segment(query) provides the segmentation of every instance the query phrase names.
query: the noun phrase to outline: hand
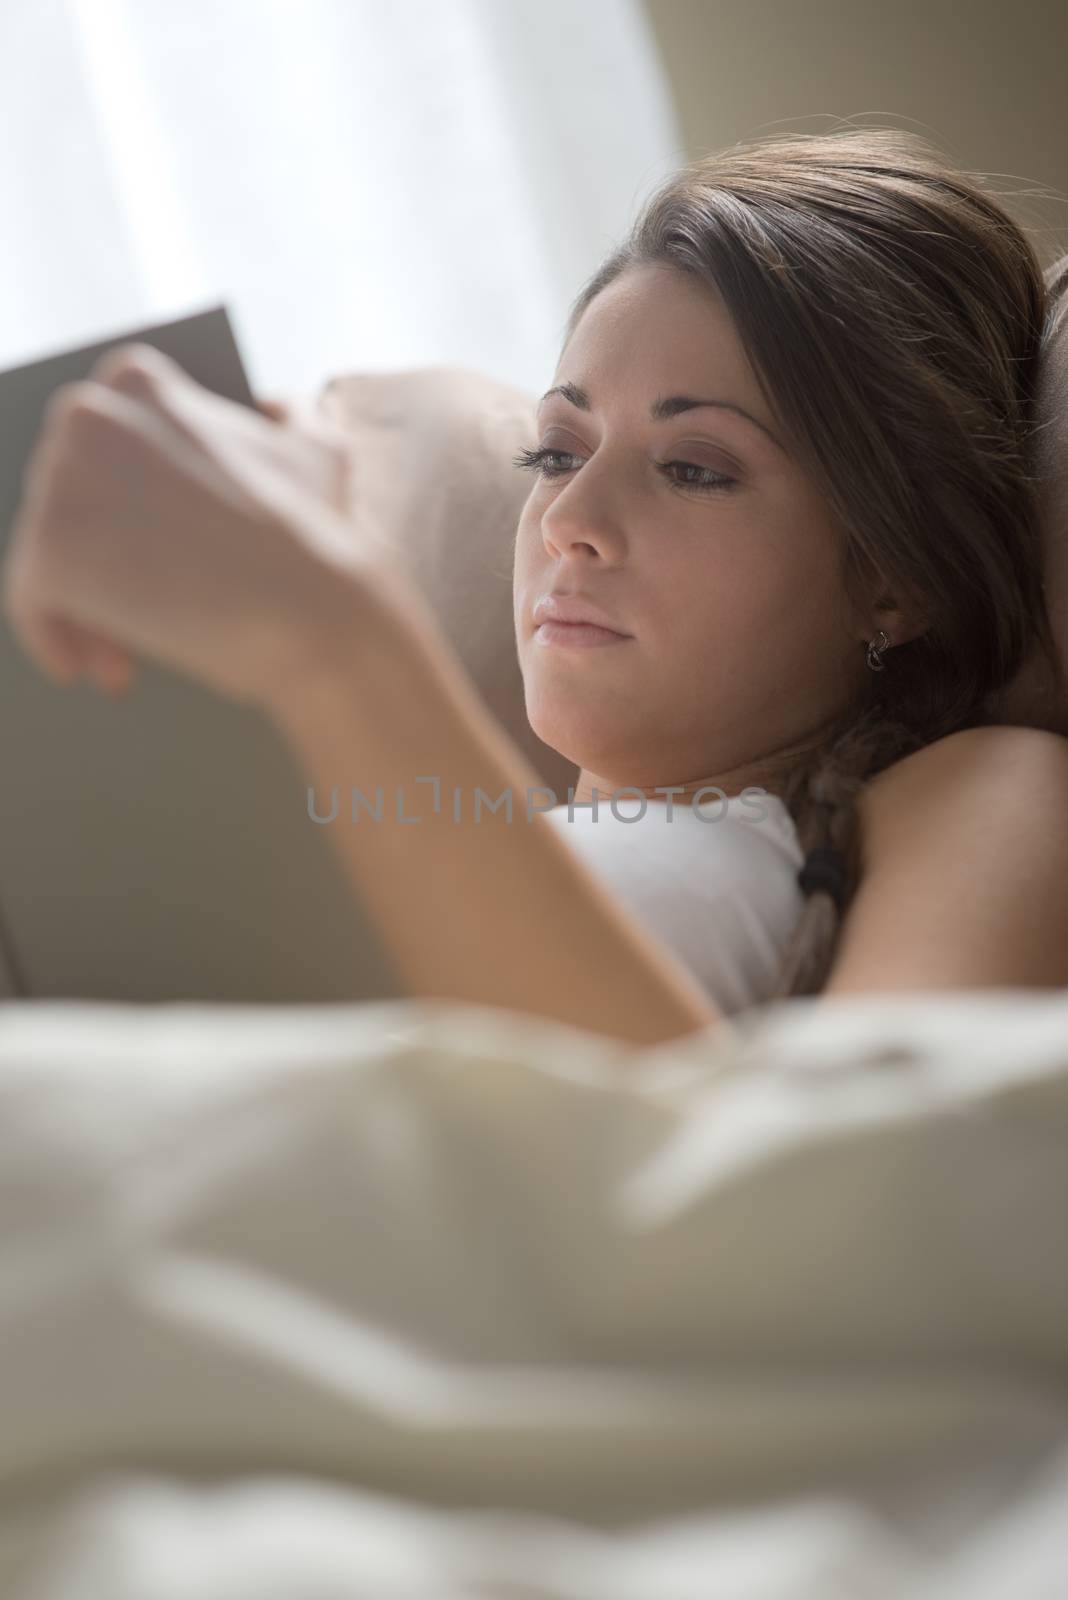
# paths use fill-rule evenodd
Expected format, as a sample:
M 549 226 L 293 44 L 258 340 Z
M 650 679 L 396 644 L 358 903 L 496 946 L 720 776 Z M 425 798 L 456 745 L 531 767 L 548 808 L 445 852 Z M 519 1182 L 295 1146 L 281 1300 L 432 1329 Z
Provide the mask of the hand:
M 289 429 L 310 447 L 305 464 L 309 477 L 309 487 L 318 488 L 324 499 L 343 515 L 350 516 L 353 510 L 353 460 L 349 438 L 343 429 L 317 411 L 312 403 L 284 401 L 276 398 L 262 398 L 255 401 L 256 408 L 265 416 Z
M 28 656 L 56 683 L 70 683 L 85 671 L 109 694 L 128 691 L 140 652 L 232 698 L 257 703 L 315 624 L 315 606 L 360 565 L 348 524 L 351 459 L 344 434 L 324 419 L 294 420 L 291 409 L 276 401 L 261 402 L 263 417 L 207 391 L 152 346 L 129 345 L 107 352 L 84 382 L 64 385 L 52 397 L 24 477 L 23 494 L 2 571 L 4 611 Z

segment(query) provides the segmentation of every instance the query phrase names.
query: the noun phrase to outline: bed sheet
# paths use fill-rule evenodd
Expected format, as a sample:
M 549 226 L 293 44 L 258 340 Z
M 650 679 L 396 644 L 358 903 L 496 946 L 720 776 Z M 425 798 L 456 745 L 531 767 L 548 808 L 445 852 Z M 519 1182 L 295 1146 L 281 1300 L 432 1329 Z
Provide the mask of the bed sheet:
M 1068 994 L 1000 993 L 795 999 L 741 1015 L 730 1030 L 641 1051 L 542 1019 L 445 1001 L 265 1008 L 22 1002 L 0 1005 L 0 1593 L 12 1600 L 468 1600 L 883 1600 L 1053 1600 L 1068 1579 Z

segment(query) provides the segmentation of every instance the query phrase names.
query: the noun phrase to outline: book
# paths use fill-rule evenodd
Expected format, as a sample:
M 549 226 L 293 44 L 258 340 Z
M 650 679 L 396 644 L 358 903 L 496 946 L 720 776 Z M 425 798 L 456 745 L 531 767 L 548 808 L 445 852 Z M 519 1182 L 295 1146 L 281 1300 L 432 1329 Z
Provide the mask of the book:
M 52 683 L 28 657 L 4 618 L 0 619 L 0 997 L 256 1003 L 347 1002 L 400 997 L 390 964 L 317 816 L 329 813 L 329 796 L 313 797 L 278 733 L 258 711 L 225 700 L 192 681 L 142 659 L 129 695 L 114 701 L 85 682 L 65 688 Z M 205 387 L 241 405 L 255 403 L 225 305 L 167 322 L 128 329 L 90 345 L 59 351 L 0 374 L 0 557 L 20 502 L 22 473 L 39 431 L 47 399 L 58 385 L 86 378 L 100 355 L 117 344 L 144 341 L 162 350 Z

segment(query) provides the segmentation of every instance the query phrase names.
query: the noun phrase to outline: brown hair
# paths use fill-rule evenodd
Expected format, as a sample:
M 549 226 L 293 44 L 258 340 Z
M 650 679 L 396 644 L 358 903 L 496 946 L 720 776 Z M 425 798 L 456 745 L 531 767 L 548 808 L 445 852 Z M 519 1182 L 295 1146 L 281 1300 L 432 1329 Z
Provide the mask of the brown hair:
M 847 713 L 786 767 L 775 787 L 793 815 L 802 849 L 835 846 L 847 864 L 842 914 L 827 889 L 811 890 L 786 956 L 775 998 L 817 992 L 827 979 L 844 913 L 862 872 L 856 801 L 863 784 L 900 757 L 959 729 L 995 720 L 987 705 L 1035 647 L 1054 676 L 1056 656 L 1042 589 L 1037 480 L 1033 465 L 1034 393 L 1048 310 L 1041 266 L 1027 236 L 996 200 L 912 130 L 848 128 L 842 131 L 761 138 L 698 159 L 681 168 L 647 200 L 624 242 L 609 255 L 571 304 L 565 343 L 593 298 L 631 264 L 663 263 L 708 282 L 723 298 L 768 402 L 843 531 L 842 576 L 850 592 L 873 580 L 899 603 L 916 603 L 926 631 L 888 651 Z

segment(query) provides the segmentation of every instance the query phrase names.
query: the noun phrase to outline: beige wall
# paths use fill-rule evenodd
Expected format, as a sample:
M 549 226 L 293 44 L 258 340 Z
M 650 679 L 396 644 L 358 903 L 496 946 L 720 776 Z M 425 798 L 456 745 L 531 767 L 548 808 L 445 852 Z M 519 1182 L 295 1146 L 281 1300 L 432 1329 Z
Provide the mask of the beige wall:
M 680 159 L 766 132 L 826 130 L 835 117 L 916 127 L 963 167 L 995 175 L 998 190 L 1051 186 L 1062 198 L 1005 198 L 1005 204 L 1029 230 L 1043 265 L 1068 249 L 1068 2 L 1062 0 L 826 0 L 644 0 L 674 90 L 685 146 Z

